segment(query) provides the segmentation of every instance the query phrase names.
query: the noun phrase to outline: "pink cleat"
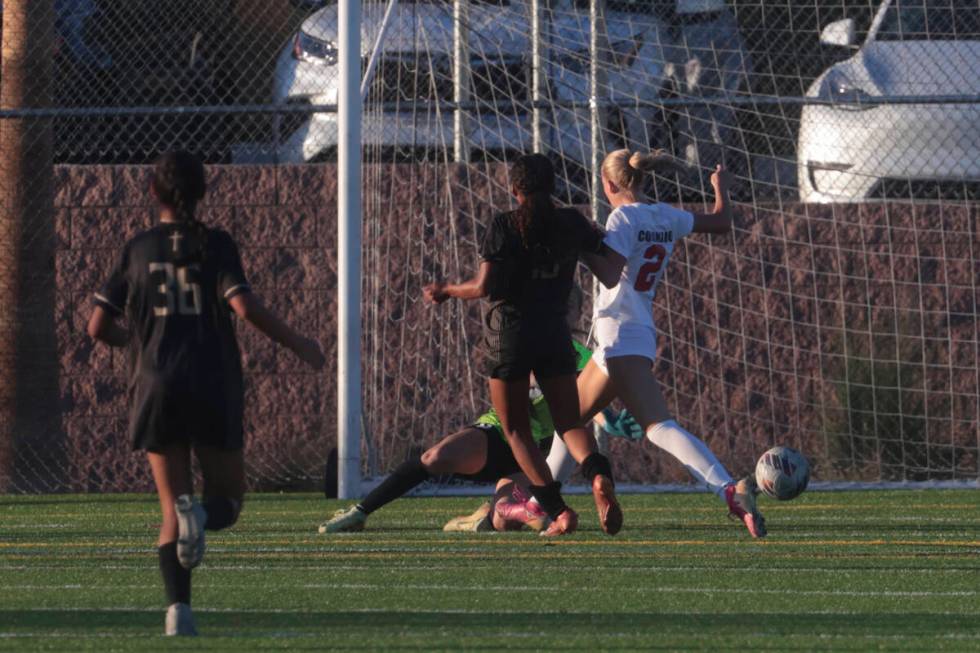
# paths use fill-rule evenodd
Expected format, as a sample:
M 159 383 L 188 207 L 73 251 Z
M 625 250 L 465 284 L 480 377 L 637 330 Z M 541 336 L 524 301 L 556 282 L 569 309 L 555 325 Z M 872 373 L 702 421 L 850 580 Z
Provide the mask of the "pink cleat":
M 754 481 L 751 477 L 747 477 L 735 483 L 731 483 L 724 488 L 726 501 L 729 508 L 729 515 L 743 522 L 753 538 L 764 538 L 767 533 L 763 516 L 758 510 L 756 503 L 757 490 Z
M 538 503 L 530 501 L 529 497 L 516 484 L 510 499 L 497 501 L 495 508 L 495 514 L 504 521 L 506 530 L 515 530 L 525 525 L 534 530 L 541 531 L 550 523 L 548 516 Z M 512 524 L 517 528 L 511 528 Z

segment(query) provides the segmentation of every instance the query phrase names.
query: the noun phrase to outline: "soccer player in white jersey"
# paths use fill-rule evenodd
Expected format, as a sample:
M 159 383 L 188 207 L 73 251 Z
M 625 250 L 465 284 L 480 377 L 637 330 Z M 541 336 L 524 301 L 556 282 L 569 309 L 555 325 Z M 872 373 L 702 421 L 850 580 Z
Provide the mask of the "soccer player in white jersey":
M 652 309 L 655 292 L 678 241 L 691 233 L 727 233 L 732 228 L 733 212 L 728 194 L 731 176 L 720 164 L 709 179 L 716 195 L 713 212 L 693 213 L 660 203 L 650 203 L 643 191 L 646 174 L 655 170 L 669 170 L 681 164 L 662 152 L 632 153 L 624 149 L 609 153 L 602 164 L 603 189 L 613 209 L 606 225 L 605 245 L 615 253 L 607 256 L 591 255 L 590 267 L 602 284 L 595 306 L 594 329 L 597 343 L 591 360 L 577 380 L 583 424 L 618 396 L 652 442 L 678 459 L 694 477 L 726 502 L 730 513 L 742 521 L 754 538 L 766 535 L 764 521 L 756 506 L 755 497 L 758 491 L 751 476 L 736 482 L 704 442 L 681 427 L 670 413 L 652 369 L 656 354 L 656 332 Z

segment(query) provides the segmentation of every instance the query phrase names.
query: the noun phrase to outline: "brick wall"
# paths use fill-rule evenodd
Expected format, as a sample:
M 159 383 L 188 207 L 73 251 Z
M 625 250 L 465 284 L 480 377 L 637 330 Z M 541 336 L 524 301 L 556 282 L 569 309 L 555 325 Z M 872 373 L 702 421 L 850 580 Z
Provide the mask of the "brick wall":
M 977 277 L 980 273 L 980 237 L 976 207 L 879 205 L 822 207 L 787 205 L 740 208 L 739 229 L 733 237 L 693 237 L 679 249 L 657 303 L 660 355 L 658 372 L 676 415 L 735 469 L 747 469 L 763 447 L 779 441 L 804 447 L 824 478 L 887 476 L 916 465 L 958 476 L 976 474 L 978 418 Z M 365 208 L 371 218 L 365 234 L 365 373 L 366 427 L 373 447 L 364 451 L 384 472 L 412 447 L 428 443 L 466 422 L 486 406 L 485 383 L 477 367 L 481 316 L 479 305 L 430 308 L 418 301 L 421 285 L 439 274 L 462 275 L 473 270 L 477 237 L 494 208 L 507 205 L 503 171 L 427 165 L 366 170 Z M 321 375 L 309 373 L 292 356 L 247 328 L 239 328 L 247 379 L 247 458 L 257 487 L 309 487 L 335 437 L 336 231 L 334 166 L 212 166 L 203 221 L 229 230 L 240 245 L 246 270 L 257 292 L 301 330 L 319 337 L 331 362 Z M 75 490 L 146 490 L 152 485 L 144 462 L 130 451 L 125 429 L 124 354 L 93 343 L 84 332 L 91 298 L 124 241 L 153 222 L 146 167 L 65 166 L 57 168 L 57 310 L 66 465 L 63 486 Z M 928 407 L 923 422 L 931 442 L 885 460 L 873 447 L 860 450 L 848 430 L 850 408 L 842 404 L 841 384 L 849 380 L 848 356 L 906 359 L 925 374 L 911 393 Z M 685 471 L 650 447 L 615 443 L 619 475 L 634 480 L 680 480 Z

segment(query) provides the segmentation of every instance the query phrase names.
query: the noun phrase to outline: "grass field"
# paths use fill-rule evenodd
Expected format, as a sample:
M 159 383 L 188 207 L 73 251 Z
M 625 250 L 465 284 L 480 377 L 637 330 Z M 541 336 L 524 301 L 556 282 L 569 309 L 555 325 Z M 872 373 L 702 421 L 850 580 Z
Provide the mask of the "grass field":
M 708 495 L 624 496 L 627 524 L 621 536 L 610 538 L 598 531 L 589 497 L 573 497 L 572 505 L 582 511 L 582 532 L 555 542 L 529 534 L 448 534 L 440 530 L 445 519 L 475 508 L 476 499 L 406 499 L 374 515 L 365 533 L 326 537 L 315 534 L 316 523 L 340 504 L 309 495 L 251 495 L 241 522 L 230 532 L 210 535 L 208 555 L 194 577 L 194 605 L 201 637 L 191 642 L 162 638 L 163 600 L 154 549 L 157 508 L 154 496 L 0 496 L 0 650 L 164 650 L 180 648 L 209 651 L 371 649 L 414 650 L 465 649 L 848 650 L 980 650 L 980 502 L 976 491 L 810 493 L 789 504 L 763 503 L 772 535 L 764 542 L 751 541 L 742 527 L 725 519 L 721 504 Z

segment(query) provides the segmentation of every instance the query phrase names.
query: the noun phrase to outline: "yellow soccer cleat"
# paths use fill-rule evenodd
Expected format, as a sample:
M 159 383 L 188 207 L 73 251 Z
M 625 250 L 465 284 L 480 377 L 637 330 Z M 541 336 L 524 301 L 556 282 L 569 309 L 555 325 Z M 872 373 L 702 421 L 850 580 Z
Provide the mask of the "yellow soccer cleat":
M 330 520 L 321 524 L 317 530 L 321 534 L 363 531 L 368 516 L 354 505 L 348 509 L 341 509 L 336 511 Z
M 462 516 L 451 519 L 444 525 L 443 530 L 447 532 L 485 532 L 494 530 L 492 523 L 491 512 L 491 506 L 489 502 L 484 502 L 476 511 L 469 515 Z

